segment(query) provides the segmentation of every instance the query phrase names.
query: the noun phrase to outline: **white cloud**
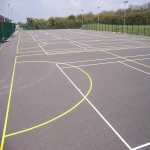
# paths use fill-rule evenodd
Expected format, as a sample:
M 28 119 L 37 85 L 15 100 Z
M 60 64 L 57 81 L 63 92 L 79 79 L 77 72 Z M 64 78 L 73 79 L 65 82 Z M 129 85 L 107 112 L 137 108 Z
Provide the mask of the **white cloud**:
M 79 0 L 70 0 L 70 4 L 74 7 L 79 7 L 77 8 L 81 7 L 81 1 Z
M 48 7 L 59 8 L 63 6 L 66 0 L 58 0 L 60 1 L 54 0 L 41 0 L 41 4 L 45 7 Z
M 116 10 L 122 8 L 124 8 L 124 5 L 122 1 L 118 0 L 94 0 L 92 4 L 93 9 L 94 8 L 98 8 L 96 7 L 100 6 L 100 11 L 107 10 L 105 11 L 110 10 Z

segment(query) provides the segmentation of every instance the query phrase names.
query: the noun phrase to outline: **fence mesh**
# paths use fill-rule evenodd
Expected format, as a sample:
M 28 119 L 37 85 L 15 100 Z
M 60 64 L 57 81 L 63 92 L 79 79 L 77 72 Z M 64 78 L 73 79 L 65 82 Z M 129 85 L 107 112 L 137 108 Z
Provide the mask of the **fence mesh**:
M 15 30 L 15 24 L 14 23 L 4 22 L 0 22 L 0 45 L 3 41 L 4 43 L 4 39 L 5 41 Z
M 126 22 L 126 23 L 125 27 L 123 22 L 119 22 L 105 23 L 104 22 L 100 23 L 92 22 L 94 23 L 85 23 L 84 21 L 84 24 L 82 28 L 82 29 L 89 30 L 103 31 L 112 32 L 124 33 L 136 35 L 141 35 L 150 36 L 150 18 L 149 18 L 145 20 L 141 20 L 140 22 L 135 22 L 137 23 L 130 21 L 131 22 Z

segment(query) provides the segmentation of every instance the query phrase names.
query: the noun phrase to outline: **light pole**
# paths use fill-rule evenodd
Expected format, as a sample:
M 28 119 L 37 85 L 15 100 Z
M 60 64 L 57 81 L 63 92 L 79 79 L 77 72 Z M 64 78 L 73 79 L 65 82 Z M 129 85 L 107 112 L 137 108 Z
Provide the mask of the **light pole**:
M 98 26 L 99 28 L 99 9 L 100 7 L 98 5 L 97 9 L 98 7 Z M 98 30 L 99 30 L 100 29 L 98 29 Z
M 126 22 L 125 24 L 126 12 L 126 3 L 128 3 L 128 1 L 123 1 L 124 5 L 125 3 L 125 7 L 124 18 L 124 34 L 126 32 L 125 30 L 125 26 Z
M 82 30 L 83 28 L 83 9 L 82 11 Z
M 14 31 L 13 30 L 13 11 L 12 13 L 13 9 L 11 9 L 12 15 L 12 35 Z M 13 38 L 13 35 L 12 36 Z
M 4 14 L 4 23 L 5 21 L 5 14 L 4 5 L 4 1 L 2 0 L 3 4 L 3 8 Z
M 13 9 L 11 9 L 12 17 L 12 23 L 13 21 L 13 11 L 12 13 Z
M 8 3 L 8 10 L 9 16 L 10 18 L 10 13 L 9 9 L 10 3 Z M 9 19 L 9 22 L 11 22 L 11 19 Z

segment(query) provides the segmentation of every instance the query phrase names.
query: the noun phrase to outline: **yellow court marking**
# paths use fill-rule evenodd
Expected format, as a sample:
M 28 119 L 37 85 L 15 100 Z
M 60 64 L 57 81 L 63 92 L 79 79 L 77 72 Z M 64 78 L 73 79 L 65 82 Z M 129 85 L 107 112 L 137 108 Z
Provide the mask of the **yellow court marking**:
M 26 53 L 31 53 L 36 52 L 34 53 L 39 52 L 44 52 L 41 50 L 37 50 L 33 51 L 28 51 L 22 52 L 18 52 L 19 54 Z
M 15 56 L 14 69 L 13 67 L 12 77 L 11 81 L 9 94 L 7 106 L 5 118 L 3 131 L 1 143 L 0 150 L 3 150 L 5 139 L 6 132 L 8 120 L 9 115 L 8 117 L 9 114 L 10 106 L 10 105 L 12 93 L 12 91 L 14 80 L 16 65 L 17 56 L 16 58 Z M 20 37 L 21 32 L 19 32 L 18 42 L 16 51 L 17 53 L 19 45 Z
M 57 62 L 45 61 L 24 61 L 20 62 L 17 62 L 17 64 L 26 63 L 47 63 L 58 64 L 65 65 L 75 68 L 79 70 L 87 76 L 89 80 L 90 84 L 88 91 L 84 97 L 75 105 L 71 108 L 65 112 L 54 118 L 48 121 L 38 125 L 34 126 L 30 128 L 27 128 L 27 129 L 16 132 L 9 134 L 5 135 L 5 137 L 9 137 L 12 136 L 26 132 L 30 131 L 31 130 L 36 129 L 43 126 L 48 124 L 66 115 L 70 112 L 74 110 L 76 108 L 87 98 L 90 93 L 92 89 L 92 80 L 89 74 L 80 68 L 79 67 L 64 63 Z
M 87 35 L 94 36 L 93 34 L 87 34 L 82 32 L 78 32 L 68 31 L 70 32 L 83 34 Z M 100 37 L 107 38 L 111 39 L 113 36 L 112 34 L 110 37 L 108 36 L 103 36 L 102 37 L 101 33 L 98 34 L 101 35 Z M 115 34 L 115 36 L 120 37 L 120 35 L 119 34 Z M 146 43 L 140 42 L 138 43 L 142 43 L 144 44 Z M 96 38 L 98 35 L 95 35 Z M 136 37 L 131 37 L 134 38 Z M 104 30 L 104 32 L 105 32 L 105 31 Z M 106 32 L 107 32 L 107 31 L 106 30 Z M 117 33 L 117 32 L 116 31 L 116 33 Z M 94 34 L 95 34 L 95 33 L 94 32 Z
M 120 56 L 116 54 L 103 50 L 98 50 L 100 51 L 111 55 L 117 57 L 121 58 L 125 60 L 127 60 L 134 63 L 145 67 L 150 68 L 150 66 L 146 65 L 142 63 L 140 63 L 136 61 L 129 59 L 125 57 Z M 65 39 L 79 44 L 84 45 L 90 48 L 95 48 L 97 47 L 88 46 L 90 45 L 84 44 L 76 41 L 70 40 L 72 39 L 65 38 Z
M 24 48 L 18 49 L 21 50 L 30 49 L 39 48 L 40 46 L 36 46 L 36 47 Z M 41 46 L 43 46 L 43 47 L 47 45 L 47 43 L 45 42 L 41 42 L 46 44 L 42 45 Z
M 19 41 L 22 43 L 26 43 L 24 42 L 31 43 L 35 43 L 37 41 Z
M 45 50 L 48 51 L 53 51 L 62 50 L 66 51 L 64 50 L 77 50 L 82 48 L 66 48 L 64 49 L 57 49 Z
M 18 53 L 18 51 L 20 40 L 20 36 L 21 32 L 19 32 L 19 35 L 17 48 L 16 53 Z
M 26 57 L 36 56 L 40 56 L 45 55 L 44 51 L 43 54 L 37 54 L 25 55 L 17 56 L 17 58 Z
M 16 61 L 17 57 L 15 57 L 14 67 L 13 70 L 11 82 L 9 95 L 7 107 L 6 112 L 4 125 L 2 137 L 1 144 L 1 150 L 3 150 L 5 140 L 6 134 L 6 132 L 8 120 L 10 107 L 11 98 L 12 94 L 12 90 L 14 79 L 15 72 L 16 66 Z
M 125 57 L 120 56 L 116 54 L 103 50 L 98 50 L 100 51 L 111 55 L 116 57 L 123 58 L 121 59 L 127 60 L 134 63 L 145 67 L 150 68 L 150 66 L 146 65 L 142 63 L 140 63 L 136 61 L 129 59 Z M 89 46 L 89 45 L 78 42 L 64 37 L 59 36 L 55 34 L 51 34 L 57 36 L 61 38 L 63 38 L 69 41 L 71 41 L 77 43 L 81 45 L 83 45 L 89 48 L 95 48 L 96 50 L 96 47 Z

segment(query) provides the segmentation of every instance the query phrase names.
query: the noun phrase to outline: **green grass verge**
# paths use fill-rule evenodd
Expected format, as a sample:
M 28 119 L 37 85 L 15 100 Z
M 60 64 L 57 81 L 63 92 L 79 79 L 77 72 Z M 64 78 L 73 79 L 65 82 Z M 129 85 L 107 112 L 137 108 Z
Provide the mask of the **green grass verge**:
M 124 33 L 124 25 L 118 25 L 108 24 L 104 24 L 90 23 L 92 24 L 87 24 L 83 26 L 83 29 L 90 30 L 104 31 L 113 32 L 119 32 Z M 145 35 L 150 36 L 150 25 L 126 25 L 125 28 L 125 32 L 129 34 L 140 35 Z

